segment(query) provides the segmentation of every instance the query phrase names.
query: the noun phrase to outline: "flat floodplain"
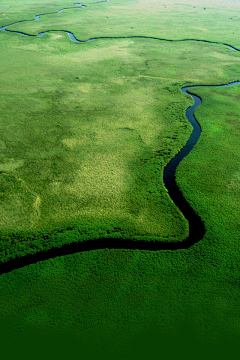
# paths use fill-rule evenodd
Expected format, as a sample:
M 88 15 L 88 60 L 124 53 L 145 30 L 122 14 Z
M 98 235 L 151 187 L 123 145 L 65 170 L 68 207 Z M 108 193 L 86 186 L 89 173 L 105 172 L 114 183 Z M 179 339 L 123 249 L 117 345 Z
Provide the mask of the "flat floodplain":
M 227 1 L 203 1 L 199 2 L 190 0 L 185 2 L 181 1 L 177 2 L 171 0 L 167 2 L 159 1 L 151 1 L 139 0 L 135 1 L 123 0 L 116 0 L 114 1 L 98 3 L 91 2 L 86 8 L 79 7 L 71 8 L 57 14 L 49 14 L 34 22 L 20 23 L 9 28 L 10 29 L 25 32 L 29 34 L 35 35 L 39 32 L 50 30 L 61 30 L 72 31 L 77 39 L 84 40 L 104 36 L 108 37 L 117 36 L 150 36 L 175 40 L 188 39 L 196 39 L 223 42 L 232 44 L 232 46 L 240 47 L 239 36 L 240 36 L 238 12 L 236 2 Z M 28 18 L 31 19 L 37 14 L 28 15 L 30 5 L 28 11 L 17 18 L 17 21 Z M 48 10 L 55 7 L 45 6 L 43 2 L 42 9 L 47 10 L 40 13 L 51 12 Z M 62 8 L 70 7 L 74 4 L 68 1 Z M 55 5 L 57 12 L 61 7 Z
M 169 42 L 143 38 L 101 39 L 82 44 L 71 42 L 67 34 L 60 31 L 53 31 L 38 37 L 27 37 L 8 32 L 0 32 L 1 90 L 0 197 L 1 262 L 19 256 L 71 242 L 104 237 L 153 241 L 182 241 L 189 234 L 187 221 L 169 197 L 162 180 L 163 168 L 185 144 L 191 133 L 191 127 L 183 114 L 193 100 L 181 93 L 180 87 L 190 85 L 218 85 L 238 80 L 239 54 L 223 45 L 196 41 Z M 203 131 L 198 144 L 177 170 L 177 182 L 187 200 L 204 221 L 206 232 L 204 239 L 188 250 L 157 252 L 106 249 L 59 258 L 40 263 L 2 275 L 0 283 L 3 300 L 0 314 L 3 320 L 8 316 L 24 329 L 32 328 L 67 331 L 79 334 L 95 332 L 100 341 L 109 336 L 109 328 L 116 332 L 118 323 L 121 341 L 126 342 L 125 325 L 131 323 L 130 335 L 160 323 L 165 331 L 171 331 L 177 321 L 188 320 L 199 332 L 202 339 L 217 339 L 222 328 L 236 337 L 240 332 L 236 307 L 240 290 L 236 288 L 239 271 L 238 267 L 239 237 L 239 90 L 237 86 L 233 88 L 197 88 L 191 91 L 201 96 L 203 103 L 195 113 Z M 87 8 L 70 9 L 58 14 L 44 15 L 38 21 L 18 23 L 8 29 L 34 34 L 47 30 L 68 30 L 81 40 L 97 37 L 142 35 L 177 40 L 186 38 L 222 42 L 238 47 L 237 27 L 225 32 L 225 24 L 239 21 L 239 10 L 232 2 L 227 9 L 221 4 L 216 8 L 216 1 L 207 6 L 192 2 L 178 3 L 149 2 L 113 1 L 100 4 L 86 2 Z M 4 8 L 1 25 L 29 18 L 33 16 L 73 5 L 69 2 L 47 4 L 30 5 Z M 111 315 L 102 316 L 101 327 L 98 322 L 98 316 L 102 311 Z M 34 298 L 27 295 L 32 285 L 34 289 Z M 213 13 L 217 14 L 214 21 L 209 21 Z M 181 14 L 188 20 L 184 23 Z M 222 21 L 224 28 L 218 26 Z
M 235 75 L 232 69 L 228 70 L 226 65 L 235 63 L 238 54 L 219 45 L 193 43 L 167 43 L 156 40 L 140 39 L 102 40 L 89 44 L 71 44 L 66 34 L 47 34 L 42 39 L 22 38 L 17 34 L 6 34 L 6 45 L 14 37 L 17 44 L 13 50 L 10 45 L 1 55 L 4 65 L 2 113 L 3 135 L 2 139 L 4 150 L 2 156 L 2 185 L 5 189 L 2 210 L 4 216 L 1 226 L 3 234 L 13 230 L 21 233 L 20 243 L 29 243 L 27 232 L 69 227 L 69 223 L 76 222 L 71 241 L 78 241 L 82 239 L 104 237 L 141 238 L 174 241 L 184 239 L 188 233 L 186 221 L 168 196 L 161 179 L 164 166 L 184 145 L 190 134 L 191 128 L 184 116 L 184 111 L 190 102 L 179 90 L 180 84 L 196 83 L 200 77 L 203 84 L 210 80 L 223 82 L 226 75 L 231 82 Z M 199 61 L 189 75 L 189 68 L 194 58 L 200 57 L 203 50 L 206 63 Z M 216 68 L 216 56 L 221 57 Z M 190 55 L 182 60 L 182 53 Z M 39 50 L 32 48 L 37 43 Z

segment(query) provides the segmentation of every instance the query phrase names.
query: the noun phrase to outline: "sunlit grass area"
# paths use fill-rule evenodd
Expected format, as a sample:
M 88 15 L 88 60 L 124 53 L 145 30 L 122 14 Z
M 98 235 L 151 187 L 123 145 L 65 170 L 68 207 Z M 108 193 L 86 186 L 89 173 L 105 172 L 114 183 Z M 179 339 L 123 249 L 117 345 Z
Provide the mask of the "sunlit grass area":
M 21 23 L 8 28 L 10 29 L 24 32 L 35 35 L 40 32 L 50 30 L 65 30 L 73 32 L 77 39 L 84 40 L 91 38 L 105 36 L 131 36 L 135 35 L 148 36 L 179 40 L 182 39 L 199 39 L 229 43 L 236 47 L 240 47 L 239 36 L 240 36 L 239 23 L 240 10 L 234 3 L 223 1 L 219 7 L 219 2 L 195 1 L 182 2 L 168 1 L 147 1 L 111 0 L 110 2 L 96 3 L 92 5 L 90 1 L 86 2 L 87 7 L 77 7 L 72 9 L 68 9 L 58 14 L 50 14 L 42 17 L 38 20 L 33 22 Z M 66 3 L 64 7 L 68 7 L 70 3 Z M 57 9 L 61 10 L 61 6 Z M 45 9 L 40 13 L 44 13 Z
M 27 0 L 21 1 L 23 0 L 1 0 L 0 19 L 0 27 L 20 20 L 27 19 L 29 20 L 34 18 L 37 14 L 57 11 L 65 7 L 69 7 L 74 6 L 73 1 L 71 0 L 62 1 L 54 0 L 49 1 L 45 0 L 41 1 L 41 3 L 37 1 Z
M 188 235 L 188 224 L 168 195 L 163 185 L 162 174 L 164 166 L 183 147 L 191 132 L 191 128 L 184 116 L 185 109 L 192 102 L 180 92 L 181 85 L 199 83 L 221 83 L 235 79 L 234 64 L 239 54 L 221 46 L 193 42 L 174 44 L 156 40 L 137 39 L 101 40 L 84 45 L 70 42 L 66 34 L 49 34 L 44 38 L 24 38 L 16 34 L 2 33 L 2 47 L 1 58 L 3 69 L 1 118 L 3 130 L 2 139 L 1 171 L 4 185 L 8 180 L 15 184 L 3 191 L 4 200 L 1 204 L 4 218 L 1 224 L 2 234 L 9 234 L 4 243 L 11 242 L 11 232 L 20 233 L 17 243 L 22 251 L 29 247 L 28 233 L 63 229 L 75 221 L 77 228 L 70 237 L 71 241 L 81 241 L 90 238 L 111 237 L 165 241 L 180 241 Z M 44 246 L 50 247 L 54 245 L 50 239 Z M 12 195 L 15 186 L 18 190 Z

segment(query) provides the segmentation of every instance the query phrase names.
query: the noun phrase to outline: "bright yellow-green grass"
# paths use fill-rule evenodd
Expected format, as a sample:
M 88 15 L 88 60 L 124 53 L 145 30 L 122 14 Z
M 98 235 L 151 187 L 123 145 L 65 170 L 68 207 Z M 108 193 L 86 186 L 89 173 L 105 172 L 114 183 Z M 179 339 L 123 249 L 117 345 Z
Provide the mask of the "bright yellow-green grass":
M 229 43 L 236 47 L 240 48 L 239 36 L 240 38 L 239 19 L 240 11 L 238 6 L 232 2 L 227 1 L 217 2 L 214 0 L 210 1 L 182 1 L 176 2 L 172 0 L 168 1 L 120 0 L 112 0 L 109 2 L 104 2 L 100 4 L 91 4 L 96 1 L 86 1 L 87 8 L 68 9 L 59 14 L 52 14 L 41 17 L 38 21 L 18 24 L 8 28 L 33 34 L 48 30 L 58 30 L 62 29 L 73 32 L 78 39 L 85 40 L 96 37 L 107 36 L 128 36 L 135 35 L 150 36 L 171 39 L 199 39 Z M 49 12 L 48 7 L 41 3 L 43 11 L 40 13 Z M 27 14 L 17 20 L 33 18 Z M 67 1 L 63 8 L 74 5 Z M 61 6 L 56 9 L 60 10 Z
M 24 1 L 20 0 L 1 0 L 0 21 L 1 26 L 5 25 L 24 19 L 32 19 L 38 14 L 57 11 L 65 7 L 69 7 L 74 6 L 73 3 L 74 1 L 69 0 L 63 1 L 54 0 L 48 1 L 49 0 L 44 0 L 40 2 L 39 1 L 25 0 Z
M 60 35 L 57 44 L 54 43 L 56 35 L 49 35 L 47 42 L 43 39 L 14 39 L 19 43 L 8 47 L 9 38 L 15 38 L 10 34 L 2 34 L 3 42 L 8 46 L 1 54 L 3 69 L 2 85 L 3 91 L 1 111 L 3 151 L 1 161 L 3 200 L 1 204 L 4 215 L 2 230 L 37 230 L 47 226 L 53 227 L 82 216 L 108 221 L 114 218 L 122 220 L 124 228 L 120 230 L 138 235 L 150 235 L 164 238 L 178 237 L 180 227 L 186 227 L 185 220 L 169 198 L 162 182 L 162 167 L 174 154 L 172 142 L 179 150 L 190 134 L 190 128 L 183 116 L 185 99 L 181 102 L 182 94 L 172 95 L 180 112 L 180 123 L 172 121 L 172 129 L 168 128 L 169 115 L 176 110 L 168 100 L 169 90 L 165 88 L 167 84 L 159 60 L 153 60 L 152 64 L 145 65 L 149 58 L 156 56 L 159 52 L 159 44 L 152 42 L 152 47 L 145 41 L 115 41 L 82 47 L 69 43 Z M 146 55 L 138 55 L 139 46 Z M 181 237 L 186 237 L 186 231 L 182 231 Z M 57 54 L 63 49 L 62 55 Z
M 66 33 L 48 34 L 43 38 L 29 38 L 9 33 L 1 33 L 2 95 L 1 112 L 2 134 L 1 172 L 2 195 L 1 210 L 4 215 L 0 225 L 3 232 L 36 231 L 68 226 L 68 222 L 83 222 L 92 228 L 91 233 L 83 227 L 74 234 L 72 241 L 105 236 L 176 241 L 184 239 L 187 235 L 187 222 L 168 196 L 162 181 L 163 168 L 185 143 L 191 132 L 191 128 L 184 116 L 185 109 L 192 102 L 180 92 L 181 84 L 210 83 L 224 83 L 235 79 L 235 64 L 239 54 L 222 46 L 195 42 L 169 43 L 156 40 L 139 39 L 101 40 L 86 44 L 71 43 Z M 29 243 L 21 238 L 20 243 Z

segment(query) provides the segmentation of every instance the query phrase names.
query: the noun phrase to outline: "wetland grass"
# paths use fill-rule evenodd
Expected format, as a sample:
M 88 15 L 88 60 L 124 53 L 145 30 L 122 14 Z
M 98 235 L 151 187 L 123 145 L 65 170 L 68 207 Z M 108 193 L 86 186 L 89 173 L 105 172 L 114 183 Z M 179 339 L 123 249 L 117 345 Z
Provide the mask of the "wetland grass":
M 1 54 L 4 75 L 2 81 L 2 101 L 1 114 L 3 130 L 2 140 L 2 178 L 21 183 L 23 194 L 18 190 L 13 198 L 10 190 L 4 190 L 4 200 L 1 204 L 6 219 L 1 227 L 4 249 L 9 242 L 9 256 L 14 249 L 11 244 L 11 228 L 6 225 L 13 219 L 16 244 L 25 254 L 30 245 L 32 236 L 39 237 L 38 247 L 46 249 L 60 242 L 45 234 L 61 232 L 71 224 L 72 231 L 66 242 L 70 242 L 103 237 L 123 238 L 164 241 L 180 241 L 186 238 L 188 230 L 187 222 L 168 196 L 162 181 L 163 168 L 185 143 L 192 131 L 183 113 L 191 101 L 179 91 L 182 84 L 195 83 L 201 78 L 202 83 L 231 80 L 234 76 L 234 64 L 238 54 L 218 45 L 221 56 L 217 68 L 215 45 L 195 43 L 166 43 L 155 40 L 143 39 L 101 40 L 83 47 L 69 41 L 66 34 L 48 34 L 45 39 L 22 38 L 15 34 L 3 33 L 4 50 Z M 189 75 L 189 67 L 194 58 L 196 66 Z M 199 61 L 203 50 L 205 62 Z M 182 59 L 182 53 L 189 54 L 188 58 Z M 15 43 L 13 50 L 11 40 Z
M 87 8 L 80 8 L 68 9 L 60 14 L 51 14 L 41 17 L 39 21 L 24 23 L 20 23 L 8 29 L 25 32 L 35 35 L 40 32 L 48 30 L 58 30 L 63 29 L 74 33 L 77 39 L 84 40 L 104 36 L 108 37 L 129 36 L 138 35 L 171 39 L 175 40 L 186 39 L 199 39 L 227 43 L 240 48 L 239 35 L 240 37 L 239 22 L 239 10 L 236 5 L 228 1 L 228 7 L 224 6 L 224 2 L 220 5 L 214 1 L 189 1 L 187 4 L 182 2 L 168 1 L 168 4 L 161 1 L 150 1 L 140 0 L 136 1 L 122 0 L 114 0 L 99 4 L 86 1 Z M 64 8 L 70 3 L 67 1 Z
M 123 237 L 150 240 L 156 236 L 158 241 L 182 241 L 188 231 L 186 221 L 170 199 L 162 183 L 162 170 L 166 163 L 184 146 L 192 129 L 183 115 L 192 100 L 179 92 L 183 85 L 220 84 L 235 81 L 239 68 L 239 54 L 223 46 L 198 42 L 170 43 L 144 39 L 101 40 L 81 45 L 70 41 L 64 33 L 45 34 L 43 38 L 30 38 L 0 31 L 1 91 L 0 185 L 1 189 L 1 261 L 63 244 L 69 240 L 65 231 L 72 224 L 72 241 L 114 234 Z M 187 250 L 151 252 L 115 249 L 102 249 L 55 258 L 13 271 L 0 277 L 0 316 L 1 326 L 7 323 L 12 333 L 23 336 L 35 331 L 72 337 L 76 343 L 91 338 L 91 346 L 119 348 L 126 348 L 134 337 L 157 328 L 172 337 L 180 323 L 188 322 L 193 328 L 201 346 L 220 346 L 222 339 L 233 338 L 236 345 L 240 335 L 239 316 L 239 159 L 239 86 L 232 88 L 202 88 L 191 90 L 202 97 L 203 104 L 195 113 L 204 132 L 194 150 L 182 163 L 177 172 L 177 182 L 184 195 L 207 225 L 204 239 Z M 98 21 L 107 10 L 115 20 L 117 36 L 128 33 L 126 10 L 130 8 L 134 34 L 162 35 L 154 32 L 155 24 L 165 22 L 161 12 L 153 12 L 154 6 L 166 7 L 162 2 L 148 1 L 148 8 L 140 1 L 114 1 L 90 7 L 91 1 L 85 1 L 89 6 L 87 17 L 94 13 L 90 27 L 86 27 L 82 9 L 60 13 L 69 24 L 69 31 L 76 30 L 85 36 L 106 36 L 107 27 L 98 29 Z M 172 27 L 165 27 L 164 37 L 182 38 L 186 35 L 238 45 L 237 30 L 225 32 L 219 24 L 229 25 L 231 16 L 237 24 L 238 8 L 232 4 L 228 9 L 218 6 L 216 21 L 210 22 L 206 11 L 199 12 L 188 27 L 179 27 L 180 17 L 176 15 L 176 6 L 169 2 L 167 13 L 172 19 Z M 41 3 L 4 1 L 0 4 L 2 25 L 45 12 L 49 8 L 59 10 L 58 3 L 51 1 Z M 179 6 L 188 16 L 200 2 L 185 2 Z M 37 22 L 21 24 L 21 29 L 37 31 L 41 30 Z M 153 22 L 148 23 L 149 29 L 139 26 L 139 19 L 147 19 L 151 12 Z M 77 25 L 77 11 L 82 17 L 81 33 Z M 42 18 L 41 24 L 58 17 Z M 67 0 L 59 7 L 72 6 Z M 57 237 L 59 228 L 62 236 Z

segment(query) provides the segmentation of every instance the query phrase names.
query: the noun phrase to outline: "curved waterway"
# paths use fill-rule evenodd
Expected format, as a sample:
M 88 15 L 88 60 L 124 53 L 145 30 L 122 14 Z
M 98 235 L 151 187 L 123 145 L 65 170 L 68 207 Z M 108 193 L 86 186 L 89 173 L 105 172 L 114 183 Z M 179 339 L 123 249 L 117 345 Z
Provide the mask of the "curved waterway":
M 205 233 L 205 227 L 199 215 L 194 211 L 186 200 L 176 184 L 175 175 L 177 167 L 182 160 L 189 154 L 200 137 L 201 129 L 194 115 L 194 111 L 201 103 L 201 98 L 190 93 L 191 88 L 204 87 L 227 87 L 240 84 L 240 80 L 228 84 L 218 85 L 195 85 L 181 88 L 182 92 L 191 96 L 195 103 L 187 109 L 185 114 L 187 119 L 191 124 L 193 128 L 192 134 L 186 144 L 182 149 L 166 166 L 163 173 L 163 180 L 165 185 L 172 200 L 178 207 L 188 221 L 189 225 L 189 234 L 187 238 L 181 242 L 165 242 L 149 241 L 149 242 L 137 240 L 125 239 L 104 238 L 97 240 L 88 240 L 85 242 L 79 243 L 65 244 L 60 248 L 54 247 L 46 251 L 42 251 L 32 255 L 27 255 L 20 258 L 10 260 L 6 263 L 0 264 L 0 274 L 9 272 L 16 269 L 48 259 L 80 252 L 102 249 L 134 249 L 155 251 L 158 250 L 170 250 L 187 249 L 202 239 Z M 70 40 L 81 43 L 86 43 L 90 41 L 101 39 L 118 39 L 135 38 L 152 39 L 162 41 L 174 42 L 189 41 L 199 41 L 214 44 L 220 44 L 225 46 L 234 51 L 240 51 L 240 50 L 228 44 L 219 42 L 214 42 L 206 40 L 192 39 L 173 40 L 154 37 L 141 36 L 113 37 L 103 37 L 91 38 L 84 41 L 76 39 L 73 33 L 63 30 L 50 30 L 33 35 L 6 29 L 7 27 L 21 22 L 39 20 L 41 16 L 46 14 L 35 15 L 34 20 L 24 20 L 1 27 L 0 30 L 12 32 L 27 36 L 43 36 L 46 32 L 60 31 L 68 33 Z M 80 3 L 74 3 L 75 7 L 65 8 L 53 13 L 59 13 L 65 10 L 78 7 L 87 7 Z M 99 3 L 106 2 L 111 0 L 96 2 Z
M 240 49 L 236 48 L 231 45 L 226 43 L 200 39 L 192 38 L 178 39 L 176 40 L 164 38 L 137 35 L 123 36 L 118 36 L 110 37 L 112 36 L 98 37 L 90 38 L 86 40 L 77 39 L 73 33 L 66 30 L 61 29 L 57 30 L 48 30 L 40 32 L 36 35 L 26 33 L 7 29 L 7 27 L 15 25 L 24 22 L 39 20 L 41 16 L 60 13 L 66 10 L 76 8 L 83 7 L 81 8 L 85 8 L 88 6 L 81 3 L 74 3 L 75 6 L 64 8 L 54 12 L 45 13 L 38 15 L 36 15 L 34 19 L 30 20 L 23 20 L 6 25 L 2 26 L 0 30 L 15 33 L 26 36 L 35 37 L 42 37 L 45 33 L 54 32 L 63 32 L 67 33 L 72 41 L 80 43 L 86 43 L 94 40 L 107 39 L 130 39 L 135 38 L 150 39 L 169 42 L 180 42 L 191 41 L 208 43 L 213 44 L 223 45 L 234 51 L 240 51 Z M 91 3 L 90 5 L 105 3 L 111 1 L 109 0 L 97 1 L 99 2 Z
M 187 238 L 181 243 L 179 248 L 188 248 L 197 242 L 202 239 L 205 233 L 205 228 L 203 223 L 199 215 L 197 215 L 190 205 L 186 200 L 176 184 L 175 177 L 176 170 L 181 161 L 190 153 L 197 142 L 200 136 L 201 132 L 201 128 L 194 115 L 194 112 L 197 107 L 201 105 L 201 98 L 192 94 L 187 90 L 202 87 L 227 87 L 237 85 L 240 83 L 239 80 L 231 83 L 222 85 L 204 85 L 184 87 L 180 89 L 182 92 L 191 96 L 194 100 L 194 104 L 187 109 L 185 114 L 187 119 L 191 124 L 193 128 L 191 135 L 186 144 L 176 156 L 168 163 L 164 169 L 163 176 L 163 180 L 166 187 L 171 198 L 178 207 L 188 221 L 189 225 L 189 234 Z

